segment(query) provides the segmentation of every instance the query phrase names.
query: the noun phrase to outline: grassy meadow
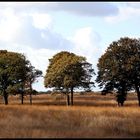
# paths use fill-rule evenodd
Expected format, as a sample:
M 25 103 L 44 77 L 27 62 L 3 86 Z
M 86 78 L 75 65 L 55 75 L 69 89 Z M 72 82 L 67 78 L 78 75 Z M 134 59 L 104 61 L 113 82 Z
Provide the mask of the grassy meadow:
M 131 94 L 127 97 L 127 101 L 124 103 L 124 107 L 118 107 L 115 100 L 115 96 L 111 94 L 105 96 L 95 93 L 89 93 L 85 94 L 74 94 L 74 106 L 66 106 L 65 96 L 61 95 L 53 95 L 49 94 L 33 95 L 33 103 L 31 106 L 29 103 L 29 97 L 25 96 L 23 106 L 20 102 L 19 96 L 9 96 L 9 104 L 4 106 L 2 98 L 0 98 L 0 138 L 140 138 L 140 108 L 138 105 L 137 97 L 135 94 Z

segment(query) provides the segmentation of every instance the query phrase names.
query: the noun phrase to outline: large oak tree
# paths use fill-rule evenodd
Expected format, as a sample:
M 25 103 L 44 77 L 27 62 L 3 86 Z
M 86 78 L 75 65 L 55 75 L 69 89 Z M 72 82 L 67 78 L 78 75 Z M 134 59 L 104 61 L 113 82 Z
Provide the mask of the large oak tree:
M 122 38 L 121 38 L 117 41 L 112 42 L 104 54 L 100 57 L 97 65 L 98 69 L 98 75 L 96 80 L 100 85 L 100 87 L 104 87 L 104 88 L 106 91 L 116 89 L 121 95 L 126 96 L 127 92 L 128 91 L 134 89 L 136 90 L 138 97 L 139 105 L 140 107 L 140 41 L 137 39 L 133 39 L 126 37 Z
M 47 71 L 46 69 L 46 74 L 44 80 L 44 84 L 46 88 L 54 88 L 59 90 L 67 95 L 67 102 L 68 106 L 70 104 L 69 99 L 69 93 L 71 93 L 71 105 L 73 105 L 73 94 L 74 88 L 82 87 L 85 88 L 89 88 L 95 84 L 92 82 L 91 81 L 92 76 L 94 73 L 94 71 L 91 64 L 87 62 L 85 57 L 79 56 L 73 53 L 63 51 L 53 56 L 53 58 L 49 59 L 49 65 Z

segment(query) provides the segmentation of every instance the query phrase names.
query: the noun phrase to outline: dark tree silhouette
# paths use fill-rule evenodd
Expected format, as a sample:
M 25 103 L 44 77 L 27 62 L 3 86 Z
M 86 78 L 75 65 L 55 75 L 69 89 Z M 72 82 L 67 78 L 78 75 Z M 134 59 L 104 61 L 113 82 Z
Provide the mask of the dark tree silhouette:
M 132 39 L 127 37 L 123 38 L 121 38 L 117 41 L 112 42 L 105 52 L 100 58 L 97 65 L 98 69 L 98 75 L 96 80 L 99 84 L 100 87 L 103 87 L 108 90 L 108 89 L 111 90 L 116 89 L 121 95 L 126 96 L 127 92 L 128 91 L 134 89 L 136 90 L 138 97 L 139 105 L 140 107 L 140 41 L 136 39 Z

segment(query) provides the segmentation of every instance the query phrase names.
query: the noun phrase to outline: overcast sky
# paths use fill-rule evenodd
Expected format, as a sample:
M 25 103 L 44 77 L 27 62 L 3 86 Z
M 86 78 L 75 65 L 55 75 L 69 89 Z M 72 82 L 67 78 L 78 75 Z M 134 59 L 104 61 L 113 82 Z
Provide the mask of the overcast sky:
M 0 2 L 0 49 L 5 49 L 9 51 L 13 51 L 21 53 L 24 53 L 27 58 L 31 61 L 32 65 L 39 69 L 43 71 L 43 75 L 45 75 L 48 64 L 48 59 L 57 53 L 64 50 L 75 53 L 75 54 L 85 56 L 88 62 L 92 63 L 96 73 L 97 71 L 97 66 L 98 58 L 104 53 L 106 49 L 113 41 L 117 41 L 121 37 L 139 38 L 140 34 L 140 2 L 75 2 Z M 43 82 L 43 78 L 40 78 L 38 82 L 33 85 L 34 89 L 41 91 L 45 91 Z M 94 90 L 100 90 L 97 86 Z

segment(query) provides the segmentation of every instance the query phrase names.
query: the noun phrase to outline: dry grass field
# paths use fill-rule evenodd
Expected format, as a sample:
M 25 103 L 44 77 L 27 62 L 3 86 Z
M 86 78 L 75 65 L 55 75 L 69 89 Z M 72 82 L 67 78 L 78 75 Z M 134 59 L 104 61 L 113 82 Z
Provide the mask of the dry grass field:
M 66 106 L 65 97 L 61 95 L 57 95 L 55 96 L 50 94 L 48 95 L 43 94 L 41 95 L 33 95 L 33 103 L 31 106 L 29 103 L 29 97 L 27 96 L 25 97 L 23 106 L 20 102 L 19 96 L 9 96 L 9 105 L 4 105 L 1 97 L 0 102 L 0 138 L 140 138 L 140 106 L 139 108 L 136 95 L 129 95 L 127 100 L 124 105 L 124 107 L 118 107 L 115 99 L 114 95 L 109 94 L 105 96 L 98 94 L 94 93 L 85 94 L 81 95 L 78 94 L 74 95 L 74 106 Z

